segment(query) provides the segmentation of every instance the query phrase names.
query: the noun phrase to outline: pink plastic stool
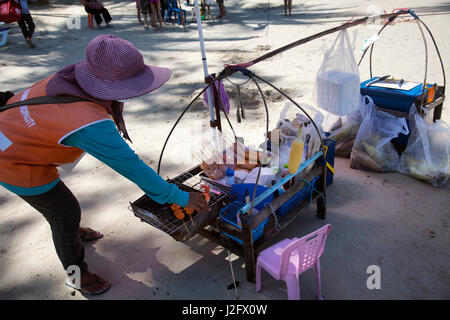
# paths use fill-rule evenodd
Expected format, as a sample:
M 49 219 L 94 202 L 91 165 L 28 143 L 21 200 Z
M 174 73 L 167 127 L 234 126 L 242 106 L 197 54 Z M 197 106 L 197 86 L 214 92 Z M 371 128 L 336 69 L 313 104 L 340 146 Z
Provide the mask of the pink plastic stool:
M 261 268 L 263 268 L 272 276 L 277 280 L 282 280 L 286 282 L 289 300 L 300 300 L 299 275 L 313 267 L 315 268 L 318 290 L 318 299 L 322 301 L 321 291 L 320 268 L 320 258 L 324 249 L 326 239 L 331 228 L 331 224 L 327 224 L 319 229 L 301 238 L 285 239 L 270 247 L 262 251 L 258 256 L 256 270 L 256 290 L 258 293 L 261 289 Z
M 89 13 L 88 14 L 88 24 L 90 29 L 93 29 L 94 28 L 93 23 L 93 15 Z

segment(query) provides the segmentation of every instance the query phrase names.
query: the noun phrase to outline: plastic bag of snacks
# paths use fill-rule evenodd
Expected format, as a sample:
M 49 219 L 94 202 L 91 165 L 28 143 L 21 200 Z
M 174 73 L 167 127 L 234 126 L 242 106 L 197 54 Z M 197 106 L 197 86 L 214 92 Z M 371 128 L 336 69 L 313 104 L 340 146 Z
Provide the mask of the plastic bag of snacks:
M 261 165 L 261 160 L 263 156 L 262 151 L 251 150 L 244 145 L 243 143 L 225 135 L 217 134 L 217 136 L 205 134 L 203 137 L 199 147 L 194 154 L 194 157 L 201 163 L 200 167 L 208 177 L 216 181 L 223 179 L 228 168 L 248 172 Z
M 411 132 L 406 149 L 402 154 L 397 169 L 398 171 L 429 183 L 436 187 L 441 187 L 445 185 L 449 178 L 450 172 L 449 158 L 450 146 L 450 131 L 448 125 L 441 120 L 435 123 L 426 119 L 431 115 L 429 114 L 424 118 L 418 113 L 414 104 L 410 111 L 410 126 Z
M 407 135 L 409 131 L 405 118 L 398 118 L 386 112 L 382 111 L 376 109 L 371 98 L 365 95 L 363 99 L 369 99 L 363 110 L 363 121 L 360 127 L 353 146 L 350 159 L 350 167 L 356 169 L 380 172 L 391 172 L 395 171 L 399 160 L 399 156 L 391 142 L 392 139 L 397 137 L 400 133 Z

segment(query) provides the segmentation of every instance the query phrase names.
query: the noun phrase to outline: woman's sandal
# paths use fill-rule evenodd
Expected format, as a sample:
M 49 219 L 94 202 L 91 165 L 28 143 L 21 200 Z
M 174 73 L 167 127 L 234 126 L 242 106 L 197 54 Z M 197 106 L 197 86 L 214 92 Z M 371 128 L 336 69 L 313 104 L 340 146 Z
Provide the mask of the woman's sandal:
M 103 234 L 90 228 L 81 228 L 80 226 L 79 234 L 81 241 L 87 242 L 90 241 L 96 240 L 103 237 Z
M 80 292 L 83 294 L 90 295 L 98 295 L 103 293 L 110 289 L 111 285 L 109 283 L 102 279 L 97 276 L 98 275 L 92 274 L 95 278 L 95 282 L 91 282 L 86 284 L 82 287 L 78 288 L 74 283 L 72 283 L 70 278 L 69 277 L 66 281 L 67 286 Z M 95 285 L 102 284 L 102 281 L 104 281 L 103 286 L 100 290 L 95 291 L 91 291 L 87 289 L 91 286 Z

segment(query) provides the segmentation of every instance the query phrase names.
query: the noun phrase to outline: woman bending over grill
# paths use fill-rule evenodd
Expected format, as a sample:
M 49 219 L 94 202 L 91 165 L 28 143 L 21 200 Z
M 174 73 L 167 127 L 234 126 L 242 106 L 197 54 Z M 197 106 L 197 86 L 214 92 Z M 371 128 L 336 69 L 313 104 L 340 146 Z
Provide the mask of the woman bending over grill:
M 78 267 L 82 273 L 79 287 L 69 280 L 65 283 L 85 294 L 99 294 L 109 289 L 111 284 L 90 272 L 84 260 L 84 248 L 82 242 L 98 239 L 102 234 L 89 228 L 80 228 L 81 209 L 76 198 L 59 177 L 57 166 L 74 163 L 82 156 L 83 152 L 87 152 L 136 184 L 151 198 L 158 203 L 173 203 L 202 212 L 209 209 L 205 199 L 200 193 L 190 193 L 182 191 L 174 184 L 168 183 L 140 159 L 123 139 L 130 140 L 122 114 L 124 104 L 119 101 L 141 96 L 157 89 L 169 79 L 171 73 L 170 69 L 145 64 L 141 53 L 129 42 L 112 35 L 101 35 L 91 40 L 86 49 L 86 60 L 68 66 L 11 97 L 11 93 L 0 95 L 0 105 L 18 102 L 37 97 L 68 95 L 82 98 L 82 102 L 60 103 L 50 103 L 43 105 L 24 105 L 10 108 L 0 113 L 0 185 L 19 196 L 43 215 L 50 225 L 56 252 L 65 270 Z

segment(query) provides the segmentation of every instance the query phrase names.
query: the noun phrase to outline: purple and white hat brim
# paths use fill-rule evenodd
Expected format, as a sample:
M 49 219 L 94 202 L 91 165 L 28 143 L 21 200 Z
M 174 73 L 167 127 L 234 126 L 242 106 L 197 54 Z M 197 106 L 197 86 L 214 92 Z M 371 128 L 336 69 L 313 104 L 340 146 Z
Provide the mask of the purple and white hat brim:
M 104 100 L 120 100 L 138 97 L 150 92 L 158 88 L 170 79 L 171 73 L 170 69 L 161 67 L 146 65 L 142 71 L 131 77 L 118 80 L 107 80 L 99 78 L 89 71 L 88 66 L 88 62 L 85 60 L 76 64 L 75 69 L 75 77 L 78 83 L 83 90 L 90 95 L 96 98 Z

